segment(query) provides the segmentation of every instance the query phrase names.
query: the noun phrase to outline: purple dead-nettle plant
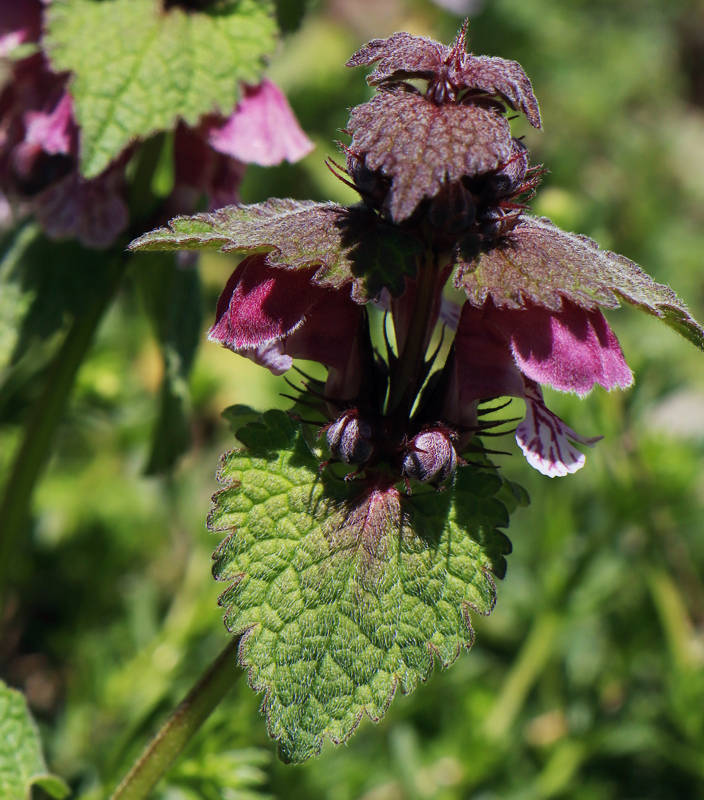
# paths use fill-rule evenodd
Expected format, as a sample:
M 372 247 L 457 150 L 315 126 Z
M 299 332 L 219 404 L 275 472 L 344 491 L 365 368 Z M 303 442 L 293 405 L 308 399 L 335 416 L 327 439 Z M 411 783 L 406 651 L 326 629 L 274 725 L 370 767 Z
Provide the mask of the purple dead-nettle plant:
M 214 228 L 209 236 L 228 250 L 269 250 L 265 255 L 249 256 L 236 270 L 222 294 L 210 338 L 282 374 L 299 358 L 318 361 L 330 369 L 319 408 L 341 410 L 327 430 L 333 458 L 360 464 L 358 451 L 366 453 L 367 478 L 374 481 L 372 465 L 390 467 L 389 479 L 426 470 L 411 468 L 405 444 L 432 423 L 454 432 L 448 441 L 467 442 L 487 426 L 478 422 L 477 411 L 482 402 L 501 396 L 522 397 L 528 410 L 515 435 L 529 463 L 548 477 L 571 474 L 585 464 L 584 454 L 573 445 L 597 441 L 579 435 L 545 407 L 540 384 L 585 396 L 597 383 L 606 389 L 630 387 L 633 379 L 618 342 L 599 308 L 615 308 L 622 298 L 662 318 L 699 344 L 702 331 L 678 298 L 627 259 L 599 249 L 590 239 L 561 231 L 547 219 L 528 216 L 525 205 L 538 186 L 542 167 L 530 167 L 527 145 L 512 136 L 506 111 L 521 111 L 536 129 L 541 125 L 538 104 L 528 77 L 517 62 L 467 53 L 465 26 L 451 47 L 405 33 L 370 42 L 353 55 L 347 66 L 376 65 L 367 82 L 379 90 L 370 102 L 352 109 L 347 129 L 353 140 L 344 150 L 347 168 L 331 163 L 339 177 L 358 191 L 363 203 L 352 208 L 285 200 L 221 211 L 202 219 Z M 455 286 L 466 291 L 467 301 L 455 319 L 455 342 L 424 403 L 415 404 L 430 367 L 427 350 L 441 313 L 444 323 L 452 316 L 441 295 L 450 273 Z M 388 303 L 397 343 L 383 363 L 372 349 L 362 308 L 386 289 L 393 295 Z M 344 446 L 353 430 L 375 431 L 380 441 Z M 148 247 L 174 233 L 155 233 L 138 240 L 134 247 Z M 455 468 L 438 472 L 448 478 Z
M 264 692 L 270 729 L 286 757 L 297 761 L 318 750 L 324 733 L 337 742 L 347 737 L 364 711 L 377 720 L 399 684 L 405 692 L 427 676 L 434 659 L 446 666 L 471 639 L 467 610 L 490 612 L 495 592 L 490 572 L 502 577 L 509 544 L 495 528 L 506 524 L 506 483 L 489 460 L 484 438 L 515 428 L 516 441 L 531 466 L 550 478 L 576 472 L 585 464 L 581 447 L 597 441 L 577 433 L 545 406 L 541 385 L 584 396 L 597 384 L 608 390 L 629 388 L 634 378 L 601 309 L 615 309 L 623 300 L 659 318 L 704 349 L 704 331 L 671 289 L 655 282 L 634 263 L 526 211 L 540 181 L 542 166 L 531 166 L 526 142 L 512 135 L 508 114 L 521 113 L 536 130 L 541 126 L 539 107 L 528 77 L 517 62 L 466 52 L 466 23 L 451 46 L 405 33 L 369 42 L 348 60 L 348 67 L 374 66 L 367 82 L 377 90 L 370 101 L 351 109 L 341 163 L 330 162 L 330 169 L 361 196 L 356 206 L 278 199 L 175 220 L 133 242 L 133 249 L 216 248 L 245 255 L 221 294 L 210 339 L 283 375 L 301 358 L 327 367 L 327 379 L 288 379 L 296 404 L 287 423 L 266 414 L 260 424 L 235 430 L 250 456 L 226 455 L 210 523 L 214 530 L 234 530 L 216 553 L 215 576 L 233 582 L 222 597 L 229 629 L 245 635 L 239 653 L 255 688 Z M 301 608 L 290 625 L 251 588 L 274 574 L 287 576 L 285 559 L 253 549 L 274 537 L 251 504 L 259 501 L 246 464 L 274 472 L 282 469 L 289 486 L 307 486 L 307 506 L 279 486 L 300 517 L 287 536 L 300 542 L 283 596 Z M 356 639 L 354 660 L 336 641 L 330 627 L 361 631 L 372 650 Z M 316 665 L 316 676 L 302 680 L 287 658 Z M 524 401 L 524 415 L 495 415 L 513 398 Z M 467 297 L 461 307 L 443 298 L 449 281 Z M 336 612 L 317 627 L 307 615 L 313 607 Z M 306 642 L 306 624 L 312 639 L 288 652 L 287 636 Z M 432 553 L 444 552 L 442 567 Z M 304 566 L 313 551 L 319 560 Z

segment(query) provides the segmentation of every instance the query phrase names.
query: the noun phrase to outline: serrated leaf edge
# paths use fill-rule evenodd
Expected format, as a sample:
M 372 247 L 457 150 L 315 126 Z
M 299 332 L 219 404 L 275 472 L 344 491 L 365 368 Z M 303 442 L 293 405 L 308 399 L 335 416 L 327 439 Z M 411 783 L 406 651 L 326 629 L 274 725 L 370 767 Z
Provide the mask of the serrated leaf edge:
M 420 682 L 426 683 L 437 669 L 447 669 L 452 666 L 463 651 L 469 651 L 477 640 L 470 612 L 485 617 L 489 616 L 495 607 L 497 599 L 496 583 L 490 569 L 481 564 L 480 570 L 489 587 L 491 599 L 488 609 L 484 611 L 469 601 L 461 601 L 462 614 L 469 640 L 456 646 L 454 653 L 447 661 L 443 661 L 436 646 L 431 642 L 425 643 L 431 658 L 426 672 L 420 676 Z M 222 486 L 211 497 L 212 506 L 207 518 L 206 527 L 213 533 L 227 533 L 211 556 L 215 563 L 221 552 L 237 532 L 237 526 L 229 525 L 216 527 L 212 523 L 217 501 L 223 494 L 242 485 L 240 480 L 224 476 L 225 463 L 233 455 L 248 456 L 248 448 L 235 448 L 220 455 L 216 479 Z M 228 627 L 228 632 L 239 637 L 237 649 L 237 663 L 247 674 L 247 683 L 253 691 L 263 696 L 260 708 L 265 717 L 268 734 L 272 740 L 277 741 L 268 712 L 268 702 L 273 690 L 265 683 L 257 684 L 252 676 L 254 666 L 246 660 L 247 641 L 260 623 L 255 623 L 238 632 Z M 336 746 L 348 741 L 356 731 L 365 715 L 376 725 L 382 720 L 392 703 L 401 684 L 402 694 L 411 694 L 415 689 L 417 684 L 405 690 L 398 675 L 394 673 L 391 687 L 378 717 L 373 714 L 366 703 L 356 716 L 344 737 L 337 737 L 329 732 L 319 735 L 312 755 L 320 755 L 327 737 Z M 213 572 L 215 580 L 223 583 L 227 581 L 227 585 L 218 597 L 218 605 L 224 609 L 226 595 L 245 577 L 246 573 L 240 573 L 223 578 L 216 577 Z

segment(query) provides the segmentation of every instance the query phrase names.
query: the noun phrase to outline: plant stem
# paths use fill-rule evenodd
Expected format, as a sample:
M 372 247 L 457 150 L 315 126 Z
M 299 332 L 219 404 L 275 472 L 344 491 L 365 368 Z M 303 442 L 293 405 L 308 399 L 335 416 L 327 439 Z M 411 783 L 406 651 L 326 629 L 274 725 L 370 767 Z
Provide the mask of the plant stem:
M 14 457 L 0 507 L 0 610 L 3 606 L 8 578 L 14 563 L 14 557 L 20 533 L 27 521 L 32 494 L 39 477 L 49 458 L 51 443 L 66 406 L 77 372 L 93 341 L 96 330 L 120 283 L 125 267 L 125 259 L 118 259 L 107 266 L 102 292 L 81 316 L 75 318 L 50 367 L 44 387 L 25 423 L 23 438 Z
M 236 682 L 242 671 L 235 668 L 235 653 L 239 638 L 231 640 L 171 715 L 147 747 L 112 795 L 112 800 L 140 800 L 147 797 L 152 789 L 207 718 Z
M 436 300 L 437 284 L 437 260 L 434 256 L 432 261 L 427 260 L 419 265 L 417 286 L 412 318 L 403 348 L 391 378 L 387 414 L 393 414 L 397 411 L 402 418 L 407 419 L 419 389 L 419 376 L 423 375 L 423 365 L 430 334 L 432 308 Z

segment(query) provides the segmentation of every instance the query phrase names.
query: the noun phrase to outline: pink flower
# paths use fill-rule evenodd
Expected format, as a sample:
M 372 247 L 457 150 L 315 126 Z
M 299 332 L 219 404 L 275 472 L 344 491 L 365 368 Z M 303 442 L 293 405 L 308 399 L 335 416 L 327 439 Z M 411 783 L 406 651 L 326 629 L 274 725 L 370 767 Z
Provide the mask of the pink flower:
M 294 357 L 317 361 L 328 367 L 329 371 L 326 393 L 338 401 L 352 399 L 358 391 L 362 371 L 356 343 L 363 312 L 361 307 L 351 300 L 349 292 L 320 287 L 311 282 L 315 269 L 291 270 L 270 267 L 266 263 L 264 254 L 257 254 L 244 259 L 231 276 L 219 299 L 215 322 L 209 332 L 208 338 L 267 367 L 275 374 L 281 374 L 291 368 Z
M 14 49 L 23 44 L 35 41 L 39 38 L 41 19 L 41 3 L 36 0 L 0 0 L 0 57 L 4 57 L 12 53 Z
M 182 124 L 177 128 L 175 142 L 175 166 L 174 213 L 196 207 L 200 194 L 206 194 L 211 209 L 237 202 L 239 186 L 244 175 L 245 163 L 273 166 L 285 160 L 293 162 L 302 158 L 312 150 L 313 144 L 302 131 L 283 93 L 270 81 L 266 79 L 256 87 L 244 87 L 244 95 L 231 115 L 225 119 L 214 114 L 203 118 L 197 127 L 189 128 Z
M 217 152 L 208 143 L 207 138 L 208 122 L 192 129 L 181 122 L 176 129 L 174 141 L 174 187 L 169 203 L 167 215 L 189 212 L 198 206 L 202 195 L 206 196 L 210 209 L 237 202 L 239 195 L 239 187 L 244 176 L 246 167 L 243 162 Z
M 73 114 L 73 101 L 66 88 L 66 76 L 51 72 L 42 54 L 36 54 L 13 64 L 9 81 L 0 92 L 0 190 L 17 209 L 34 213 L 48 236 L 55 239 L 76 238 L 86 247 L 101 248 L 109 247 L 128 224 L 124 170 L 127 159 L 126 152 L 100 175 L 88 180 L 81 177 L 78 166 L 78 148 L 79 130 Z
M 266 166 L 279 164 L 286 160 L 292 163 L 301 159 L 311 152 L 314 146 L 301 129 L 289 104 L 281 90 L 269 80 L 265 79 L 257 86 L 244 88 L 244 94 L 233 113 L 222 125 L 212 125 L 208 132 L 208 142 L 215 151 L 246 162 Z
M 562 476 L 576 471 L 584 465 L 585 457 L 572 443 L 593 444 L 598 438 L 586 439 L 576 433 L 546 407 L 538 384 L 542 383 L 562 391 L 573 391 L 580 395 L 588 393 L 597 383 L 607 389 L 629 387 L 634 379 L 614 334 L 598 309 L 588 311 L 566 300 L 561 311 L 556 312 L 534 305 L 518 310 L 497 309 L 490 301 L 481 309 L 465 303 L 458 323 L 445 410 L 447 418 L 459 425 L 470 427 L 474 420 L 476 402 L 503 395 L 519 397 L 526 401 L 526 417 L 516 430 L 516 439 L 530 465 L 549 477 Z

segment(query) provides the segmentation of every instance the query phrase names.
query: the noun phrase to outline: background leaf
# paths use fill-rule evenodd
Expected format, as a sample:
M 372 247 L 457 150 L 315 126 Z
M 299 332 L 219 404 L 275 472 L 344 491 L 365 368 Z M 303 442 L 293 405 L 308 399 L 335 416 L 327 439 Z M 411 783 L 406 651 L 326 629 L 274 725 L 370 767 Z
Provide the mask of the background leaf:
M 41 385 L 39 378 L 55 348 L 60 334 L 71 320 L 79 316 L 101 296 L 106 278 L 105 262 L 96 263 L 96 253 L 74 242 L 53 242 L 45 237 L 36 226 L 29 224 L 8 233 L 4 255 L 0 262 L 0 416 L 4 421 L 13 420 L 24 414 Z
M 325 735 L 338 744 L 349 738 L 364 714 L 376 721 L 382 718 L 398 687 L 406 694 L 430 676 L 435 663 L 447 668 L 474 641 L 469 612 L 488 615 L 496 600 L 491 570 L 502 575 L 509 541 L 495 528 L 509 524 L 505 506 L 493 497 L 502 485 L 498 476 L 461 468 L 454 491 L 419 490 L 412 496 L 402 495 L 395 487 L 359 487 L 319 473 L 319 460 L 313 456 L 298 427 L 283 412 L 266 412 L 260 420 L 236 432 L 249 449 L 225 455 L 218 477 L 224 488 L 216 494 L 208 525 L 213 531 L 232 531 L 215 553 L 214 577 L 231 583 L 221 597 L 227 629 L 243 636 L 238 655 L 255 689 L 266 693 L 263 704 L 270 732 L 284 760 L 300 762 L 319 752 Z
M 21 693 L 10 688 L 0 680 L 0 796 L 5 800 L 30 800 L 33 785 L 40 787 L 53 798 L 60 800 L 69 794 L 69 787 L 57 776 L 49 774 L 41 750 L 41 743 L 37 727 L 29 712 L 25 699 Z
M 239 96 L 239 82 L 255 84 L 260 80 L 265 57 L 272 52 L 277 37 L 272 3 L 267 0 L 227 0 L 201 12 L 189 12 L 177 5 L 164 13 L 161 0 L 57 0 L 50 6 L 47 42 L 54 70 L 74 72 L 70 88 L 75 104 L 75 115 L 81 127 L 81 171 L 86 178 L 98 175 L 132 140 L 173 128 L 178 118 L 193 126 L 208 112 L 231 113 Z
M 188 378 L 201 335 L 202 320 L 200 279 L 196 263 L 191 259 L 180 259 L 169 254 L 152 254 L 137 265 L 136 274 L 142 300 L 161 348 L 164 364 L 164 371 L 161 384 L 158 416 L 152 436 L 151 450 L 145 470 L 147 475 L 170 469 L 190 445 L 190 406 Z

